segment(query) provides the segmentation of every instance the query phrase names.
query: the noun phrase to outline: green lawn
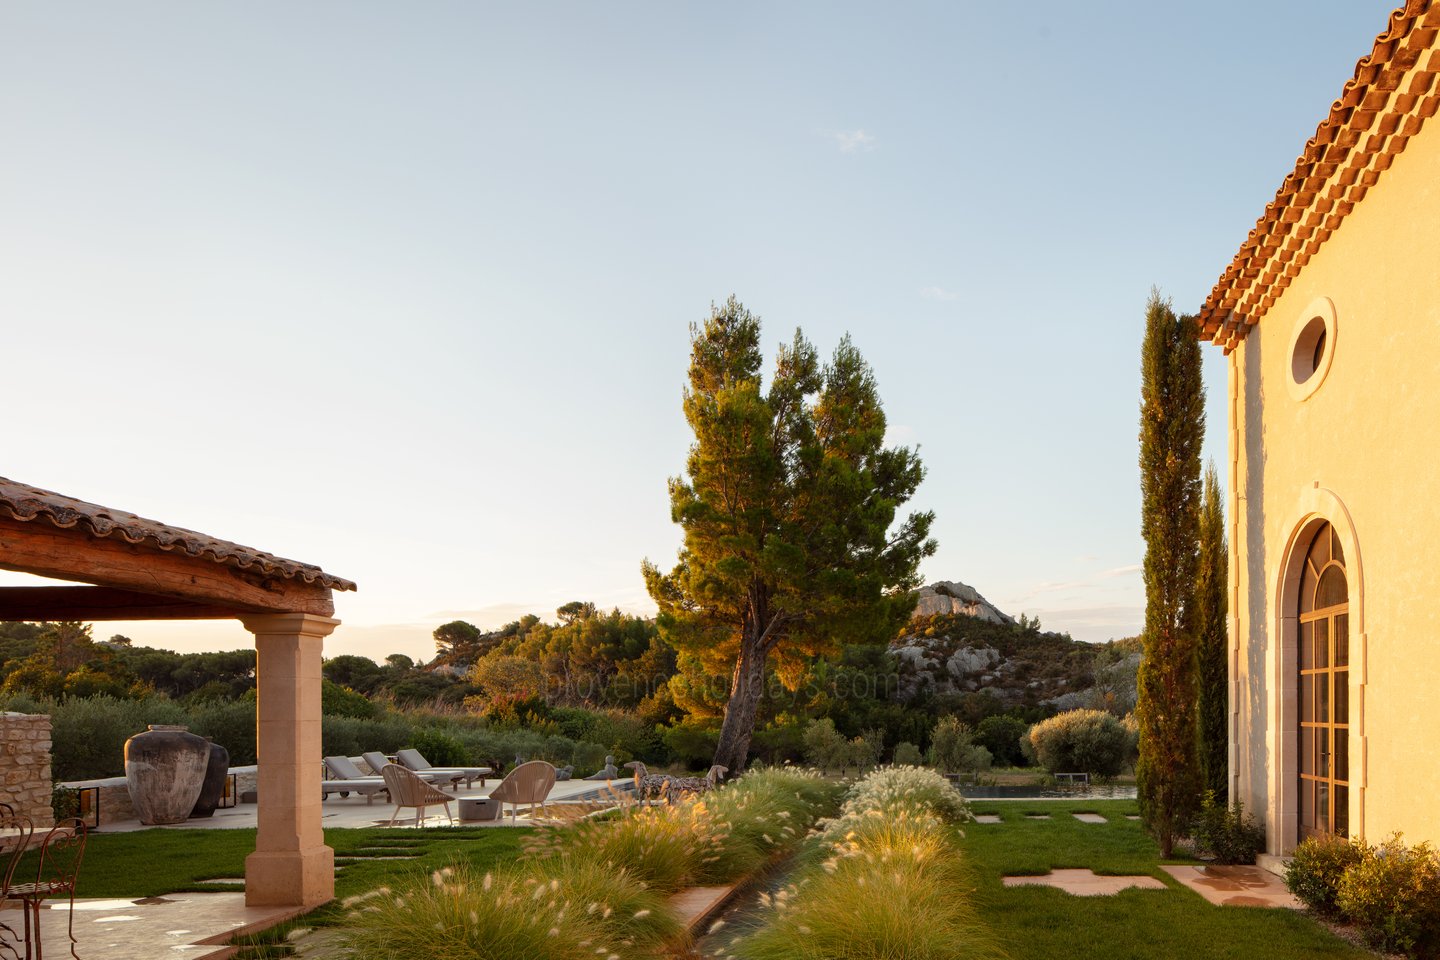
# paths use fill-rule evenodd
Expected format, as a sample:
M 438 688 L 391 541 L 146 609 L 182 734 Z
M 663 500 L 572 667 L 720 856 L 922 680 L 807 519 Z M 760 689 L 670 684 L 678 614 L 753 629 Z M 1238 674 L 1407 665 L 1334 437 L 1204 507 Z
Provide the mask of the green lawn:
M 215 891 L 242 887 L 198 883 L 206 879 L 243 877 L 245 857 L 255 848 L 255 830 L 174 830 L 154 829 L 127 833 L 90 835 L 87 842 L 76 896 L 131 899 L 189 890 Z M 527 828 L 456 828 L 397 828 L 337 829 L 325 831 L 326 842 L 336 850 L 337 865 L 345 865 L 337 874 L 337 897 L 342 898 L 393 882 L 397 877 L 430 872 L 457 859 L 468 860 L 483 868 L 512 860 L 531 831 Z M 412 860 L 351 860 L 353 855 L 381 855 L 387 853 L 420 855 Z M 35 869 L 33 852 L 16 872 L 20 877 Z
M 1137 812 L 1135 801 L 996 801 L 973 801 L 973 812 L 999 814 L 1004 824 L 966 826 L 964 845 L 974 866 L 979 906 L 1013 960 L 1072 960 L 1081 956 L 1110 960 L 1250 960 L 1373 959 L 1373 955 L 1351 947 L 1302 914 L 1286 910 L 1213 906 L 1162 873 L 1155 845 L 1126 814 Z M 87 897 L 136 898 L 178 891 L 226 889 L 197 883 L 204 879 L 242 876 L 244 857 L 254 848 L 253 830 L 150 830 L 133 833 L 93 835 L 88 842 L 78 894 Z M 328 829 L 325 836 L 343 867 L 336 879 L 339 899 L 431 871 L 461 858 L 484 868 L 513 861 L 530 829 L 486 828 L 384 829 Z M 1167 884 L 1166 891 L 1131 890 L 1111 897 L 1076 897 L 1057 890 L 1036 887 L 1004 888 L 1000 877 L 1011 874 L 1036 874 L 1067 867 L 1092 869 L 1099 874 L 1151 874 Z M 289 925 L 255 939 L 246 957 L 286 956 L 287 948 L 259 946 L 281 940 Z M 305 918 L 305 926 L 343 921 L 343 911 L 335 904 Z M 387 851 L 420 854 L 415 860 L 351 860 L 352 855 Z M 1089 811 L 1108 817 L 1106 825 L 1083 824 L 1069 814 Z M 1026 813 L 1049 812 L 1052 820 L 1027 820 Z
M 1311 960 L 1315 958 L 1373 958 L 1372 954 L 1351 947 L 1304 915 L 1291 910 L 1213 906 L 1162 872 L 1157 849 L 1138 824 L 1123 817 L 1138 812 L 1135 801 L 1095 801 L 1075 800 L 988 802 L 972 801 L 972 812 L 1002 815 L 1004 824 L 966 826 L 964 843 L 975 867 L 980 908 L 1014 960 L 1072 960 L 1079 956 L 1111 960 L 1253 960 Z M 1004 875 L 1045 873 L 1055 868 L 1089 868 L 1100 874 L 1146 874 L 1166 882 L 1166 891 L 1129 890 L 1114 896 L 1078 897 L 1053 889 L 1033 887 L 1004 888 L 1000 880 Z M 1108 818 L 1107 824 L 1086 824 L 1072 818 L 1074 812 L 1096 812 Z M 1052 820 L 1027 820 L 1026 813 L 1050 812 Z

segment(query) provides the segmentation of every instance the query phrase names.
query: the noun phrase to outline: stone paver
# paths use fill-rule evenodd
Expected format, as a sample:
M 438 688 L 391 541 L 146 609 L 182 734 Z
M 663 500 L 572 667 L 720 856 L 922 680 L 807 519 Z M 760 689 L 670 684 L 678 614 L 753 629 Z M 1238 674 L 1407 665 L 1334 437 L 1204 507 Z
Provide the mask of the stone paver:
M 1089 824 L 1104 824 L 1109 821 L 1103 816 L 1093 813 L 1084 812 L 1072 814 L 1074 817 L 1081 822 Z
M 1047 813 L 1043 814 L 1026 814 L 1024 818 L 1031 820 L 1051 820 L 1051 815 Z
M 1112 895 L 1129 888 L 1165 890 L 1165 884 L 1157 878 L 1149 876 L 1101 876 L 1088 869 L 1061 869 L 1042 876 L 1005 876 L 1002 883 L 1007 887 L 1026 886 L 1032 885 L 1053 887 L 1078 896 L 1093 896 Z
M 1289 891 L 1278 877 L 1258 867 L 1252 866 L 1209 866 L 1174 865 L 1161 868 L 1173 877 L 1215 905 L 1268 907 L 1300 910 L 1304 907 Z
M 998 824 L 1003 822 L 1002 818 L 998 815 L 992 814 L 976 814 L 973 821 L 979 824 Z
M 258 908 L 245 906 L 243 892 L 218 892 L 214 893 L 180 893 L 138 900 L 116 899 L 76 899 L 74 906 L 74 933 L 78 942 L 76 953 L 83 958 L 105 958 L 109 960 L 154 960 L 158 957 L 193 960 L 230 955 L 223 944 L 237 933 L 272 926 L 300 912 L 293 908 Z M 48 956 L 70 956 L 66 925 L 71 913 L 67 902 L 53 902 L 41 911 L 42 943 Z M 18 930 L 22 921 L 19 910 L 0 910 L 0 919 Z M 0 942 L 7 942 L 1 932 Z

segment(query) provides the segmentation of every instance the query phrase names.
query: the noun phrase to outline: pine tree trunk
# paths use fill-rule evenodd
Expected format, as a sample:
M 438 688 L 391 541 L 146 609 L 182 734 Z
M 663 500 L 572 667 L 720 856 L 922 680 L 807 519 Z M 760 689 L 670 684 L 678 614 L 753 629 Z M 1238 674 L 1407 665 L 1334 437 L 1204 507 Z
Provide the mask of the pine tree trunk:
M 727 768 L 732 777 L 745 769 L 757 711 L 763 693 L 766 653 L 760 637 L 748 635 L 743 639 L 732 680 L 731 693 L 726 709 L 713 763 Z

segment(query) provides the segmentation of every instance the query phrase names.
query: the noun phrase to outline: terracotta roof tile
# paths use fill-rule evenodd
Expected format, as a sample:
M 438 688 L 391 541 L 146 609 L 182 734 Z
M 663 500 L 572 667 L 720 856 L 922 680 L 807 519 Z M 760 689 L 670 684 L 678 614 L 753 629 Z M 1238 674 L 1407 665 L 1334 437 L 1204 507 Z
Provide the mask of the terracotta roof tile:
M 1199 318 L 1202 334 L 1230 351 L 1273 304 L 1299 270 L 1314 255 L 1440 105 L 1440 91 L 1430 92 L 1440 71 L 1440 0 L 1411 0 L 1393 12 L 1370 52 L 1357 63 L 1355 71 L 1280 187 L 1201 308 Z
M 208 557 L 217 563 L 247 570 L 255 568 L 266 575 L 321 584 L 335 590 L 356 590 L 356 583 L 327 573 L 317 566 L 286 559 L 245 546 L 211 537 L 202 533 L 165 524 L 0 477 L 0 513 L 21 521 L 45 520 L 59 528 L 83 526 L 96 537 L 121 539 L 133 544 L 146 543 L 166 552 L 182 552 L 193 557 Z

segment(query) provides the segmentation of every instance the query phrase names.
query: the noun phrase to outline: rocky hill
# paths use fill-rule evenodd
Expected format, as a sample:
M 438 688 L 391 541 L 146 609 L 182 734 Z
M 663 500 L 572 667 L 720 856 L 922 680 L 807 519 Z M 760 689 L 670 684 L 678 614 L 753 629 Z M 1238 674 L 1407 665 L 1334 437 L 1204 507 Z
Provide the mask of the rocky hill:
M 941 614 L 962 614 L 994 623 L 1015 624 L 1015 620 L 991 604 L 973 588 L 963 583 L 950 581 L 939 581 L 919 589 L 914 619 Z
M 898 661 L 899 699 L 908 703 L 937 697 L 989 694 L 1008 707 L 1054 707 L 1060 709 L 1097 705 L 1109 695 L 1125 710 L 1127 700 L 1133 702 L 1133 669 L 1139 658 L 1120 642 L 1090 644 L 1072 640 L 1068 634 L 1043 631 L 1027 623 L 1019 623 L 987 601 L 974 589 L 962 583 L 942 581 L 921 589 L 915 614 L 904 634 L 891 643 L 888 653 Z

